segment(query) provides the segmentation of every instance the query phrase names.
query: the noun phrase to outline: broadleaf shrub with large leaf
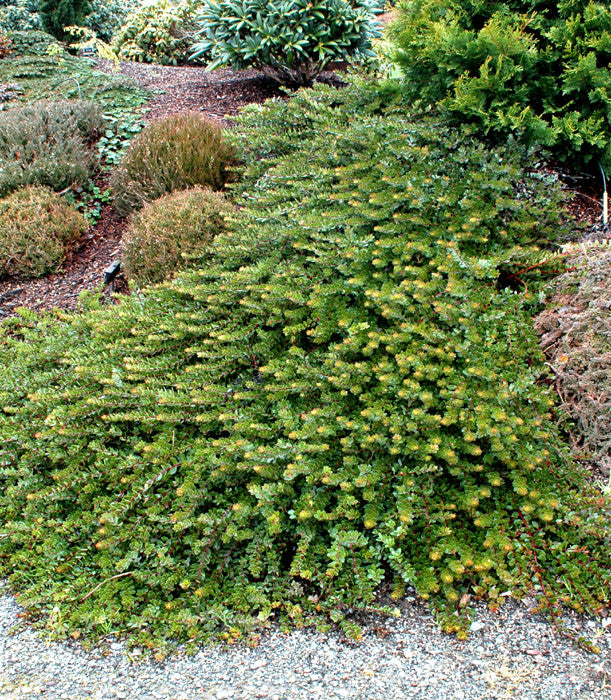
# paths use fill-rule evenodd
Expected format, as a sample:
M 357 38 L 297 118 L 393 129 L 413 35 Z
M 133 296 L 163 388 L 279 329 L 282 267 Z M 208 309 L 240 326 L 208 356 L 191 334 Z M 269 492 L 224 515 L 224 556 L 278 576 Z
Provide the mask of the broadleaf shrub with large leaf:
M 229 67 L 238 68 L 255 67 L 282 84 L 309 85 L 330 61 L 359 61 L 373 56 L 370 41 L 379 34 L 375 13 L 380 10 L 371 0 L 229 0 L 205 0 L 198 20 L 201 26 L 198 36 L 200 40 L 193 48 L 193 58 L 212 57 L 208 68 Z
M 86 19 L 86 26 L 94 32 L 98 38 L 105 42 L 109 42 L 115 34 L 124 24 L 129 14 L 141 4 L 141 0 L 91 0 L 90 8 L 91 10 Z
M 344 617 L 350 609 L 377 606 L 376 591 L 383 579 L 394 583 L 394 597 L 410 583 L 435 606 L 446 629 L 465 630 L 467 613 L 460 603 L 467 592 L 501 605 L 505 594 L 534 593 L 548 607 L 563 602 L 593 610 L 608 603 L 611 579 L 605 500 L 570 461 L 550 413 L 554 403 L 532 324 L 543 281 L 559 266 L 548 246 L 562 230 L 559 189 L 552 179 L 525 169 L 512 149 L 490 150 L 440 123 L 385 106 L 376 91 L 337 91 L 326 86 L 247 112 L 238 134 L 251 164 L 233 193 L 243 206 L 230 232 L 216 237 L 207 262 L 167 283 L 127 298 L 120 304 L 40 319 L 28 315 L 5 322 L 0 330 L 0 569 L 30 610 L 55 611 L 48 625 L 58 633 L 77 629 L 88 635 L 135 634 L 144 640 L 226 634 L 281 616 L 299 625 L 327 615 L 355 633 Z
M 194 33 L 196 28 L 195 17 L 200 4 L 200 0 L 177 1 L 173 0 L 156 0 L 156 1 L 136 8 L 128 15 L 123 25 L 116 33 L 113 43 L 113 49 L 121 59 L 150 63 L 159 63 L 163 65 L 175 65 L 185 62 L 189 55 Z
M 16 30 L 23 31 L 34 30 L 38 30 L 42 28 L 42 21 L 38 9 L 38 4 L 37 0 L 0 0 L 0 29 L 7 31 Z
M 405 88 L 410 98 L 439 104 L 456 118 L 474 122 L 484 132 L 502 138 L 509 133 L 521 134 L 525 139 L 552 147 L 558 158 L 582 161 L 597 158 L 611 168 L 611 7 L 608 3 L 589 0 L 509 0 L 504 2 L 476 0 L 404 0 L 393 34 L 398 48 L 395 58 L 405 73 Z

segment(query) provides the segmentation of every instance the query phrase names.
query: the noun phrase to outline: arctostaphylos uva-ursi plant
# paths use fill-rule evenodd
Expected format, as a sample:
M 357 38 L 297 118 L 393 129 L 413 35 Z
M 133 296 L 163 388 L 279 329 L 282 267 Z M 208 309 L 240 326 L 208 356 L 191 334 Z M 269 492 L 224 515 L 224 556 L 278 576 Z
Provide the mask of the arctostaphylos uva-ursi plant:
M 587 0 L 510 0 L 505 2 L 474 0 L 405 0 L 399 7 L 399 18 L 394 29 L 395 57 L 405 74 L 405 90 L 411 99 L 438 104 L 455 118 L 473 122 L 483 132 L 503 140 L 508 133 L 520 134 L 525 139 L 552 147 L 557 158 L 579 160 L 600 159 L 606 167 L 611 167 L 611 7 L 607 2 Z
M 204 0 L 198 20 L 200 24 L 197 43 L 193 48 L 193 58 L 210 58 L 209 68 L 232 67 L 237 69 L 254 67 L 280 83 L 288 85 L 310 85 L 330 61 L 360 61 L 372 57 L 371 39 L 379 35 L 379 26 L 375 18 L 380 6 L 369 0 L 234 0 L 227 2 L 220 0 Z
M 395 599 L 411 584 L 432 605 L 445 629 L 463 632 L 468 625 L 468 595 L 501 605 L 508 595 L 534 594 L 549 612 L 562 603 L 593 611 L 608 604 L 610 587 L 608 503 L 570 459 L 551 415 L 555 403 L 530 317 L 540 306 L 542 284 L 559 266 L 551 240 L 563 231 L 559 190 L 552 178 L 523 167 L 513 149 L 488 150 L 468 134 L 384 105 L 376 91 L 360 86 L 342 92 L 325 86 L 246 112 L 237 135 L 250 164 L 233 193 L 240 206 L 227 234 L 219 236 L 199 267 L 108 308 L 91 301 L 83 312 L 40 318 L 28 313 L 0 325 L 0 569 L 24 605 L 58 634 L 133 636 L 145 643 L 223 635 L 228 640 L 274 619 L 301 624 L 335 621 L 358 636 L 349 611 L 379 608 L 379 584 L 388 581 Z

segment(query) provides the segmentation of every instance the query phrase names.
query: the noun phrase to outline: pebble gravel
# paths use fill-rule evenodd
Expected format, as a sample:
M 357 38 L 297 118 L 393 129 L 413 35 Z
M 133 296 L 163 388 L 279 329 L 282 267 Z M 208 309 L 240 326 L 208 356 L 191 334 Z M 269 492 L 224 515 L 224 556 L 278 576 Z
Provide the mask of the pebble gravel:
M 180 650 L 160 661 L 118 640 L 108 640 L 89 651 L 76 641 L 60 642 L 47 640 L 21 620 L 19 606 L 5 588 L 0 590 L 0 699 L 39 698 L 66 700 L 146 699 L 199 700 L 268 698 L 272 700 L 357 698 L 362 700 L 385 699 L 469 700 L 493 698 L 611 700 L 611 617 L 590 619 L 576 616 L 567 619 L 576 634 L 598 645 L 599 653 L 586 652 L 532 611 L 532 603 L 510 603 L 498 613 L 490 613 L 485 606 L 476 606 L 469 640 L 463 642 L 438 630 L 430 613 L 412 597 L 400 603 L 400 618 L 368 617 L 361 642 L 348 641 L 337 635 L 298 630 L 288 634 L 272 630 L 262 636 L 256 647 L 203 647 L 190 656 Z

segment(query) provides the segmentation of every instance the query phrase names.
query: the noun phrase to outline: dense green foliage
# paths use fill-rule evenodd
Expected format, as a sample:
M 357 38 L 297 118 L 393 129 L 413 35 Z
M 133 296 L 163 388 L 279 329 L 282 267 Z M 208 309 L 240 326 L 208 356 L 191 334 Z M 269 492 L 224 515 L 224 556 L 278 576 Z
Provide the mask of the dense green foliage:
M 48 55 L 51 47 L 51 52 L 59 52 L 61 46 L 54 37 L 46 32 L 38 30 L 29 30 L 25 31 L 15 30 L 7 33 L 12 43 L 15 56 L 34 55 L 41 56 Z
M 0 29 L 5 30 L 17 30 L 22 31 L 42 29 L 42 23 L 38 10 L 38 0 L 0 0 Z
M 206 188 L 197 187 L 169 194 L 150 203 L 134 215 L 122 240 L 123 252 L 122 261 L 127 277 L 138 286 L 160 282 L 173 276 L 176 272 L 189 266 L 189 261 L 193 259 L 201 260 L 215 236 L 226 230 L 225 219 L 232 210 L 222 194 Z
M 399 48 L 396 57 L 405 74 L 405 87 L 411 99 L 440 104 L 454 116 L 477 124 L 483 132 L 502 137 L 509 133 L 521 134 L 529 141 L 551 146 L 558 157 L 582 160 L 598 158 L 611 168 L 611 6 L 606 2 L 587 0 L 508 0 L 503 2 L 482 0 L 405 0 L 401 6 L 400 19 L 395 29 L 395 40 Z
M 371 38 L 379 35 L 378 26 L 373 13 L 380 10 L 368 0 L 230 0 L 205 0 L 199 20 L 201 27 L 198 37 L 200 41 L 193 47 L 194 57 L 212 57 L 208 68 L 227 67 L 241 68 L 254 67 L 284 84 L 309 85 L 330 61 L 358 61 L 373 56 L 371 49 Z
M 97 164 L 97 159 L 90 145 L 100 133 L 102 126 L 102 115 L 98 106 L 91 101 L 56 101 L 46 100 L 27 106 L 14 107 L 0 113 L 0 196 L 28 184 L 44 185 L 58 191 L 75 184 L 84 184 L 92 174 Z
M 73 26 L 84 26 L 86 17 L 90 10 L 90 5 L 89 0 L 40 0 L 38 7 L 44 29 L 60 40 L 64 40 L 69 38 L 69 34 L 66 33 L 65 28 Z
M 61 51 L 61 47 L 48 33 L 33 31 L 24 32 L 14 31 L 7 33 L 12 43 L 13 51 L 10 57 L 0 63 L 0 83 L 16 83 L 23 89 L 23 101 L 31 102 L 42 98 L 55 97 L 77 98 L 80 91 L 83 98 L 94 101 L 100 105 L 108 115 L 128 111 L 136 111 L 146 101 L 148 93 L 123 76 L 104 73 L 94 69 L 95 62 L 88 59 L 77 57 Z
M 227 168 L 234 158 L 234 148 L 227 142 L 219 125 L 196 112 L 183 112 L 150 123 L 132 140 L 111 180 L 117 210 L 122 214 L 141 208 L 144 204 L 175 190 L 185 189 L 200 185 L 217 190 L 222 189 L 229 176 Z
M 58 195 L 49 189 L 37 187 L 26 187 L 0 200 L 0 276 L 38 277 L 57 270 L 64 259 L 67 246 L 87 229 L 87 223 L 84 217 Z
M 113 47 L 121 59 L 168 65 L 175 65 L 185 62 L 189 56 L 195 28 L 195 16 L 201 0 L 186 0 L 182 3 L 171 0 L 157 0 L 153 3 L 144 5 L 131 12 L 114 39 Z
M 86 312 L 39 320 L 33 314 L 10 320 L 0 328 L 0 568 L 28 608 L 49 614 L 48 626 L 59 633 L 76 629 L 89 635 L 136 634 L 142 638 L 196 638 L 209 633 L 238 634 L 237 629 L 280 615 L 298 624 L 326 614 L 354 633 L 344 616 L 351 609 L 376 606 L 375 591 L 384 578 L 393 581 L 396 597 L 409 582 L 437 608 L 446 629 L 463 629 L 466 613 L 460 601 L 467 590 L 500 605 L 504 593 L 534 592 L 546 606 L 562 601 L 591 609 L 608 602 L 611 578 L 604 502 L 569 460 L 549 414 L 553 404 L 530 316 L 539 304 L 541 281 L 558 266 L 544 246 L 561 231 L 558 188 L 551 179 L 523 169 L 510 150 L 491 151 L 435 121 L 381 107 L 377 93 L 319 88 L 247 113 L 238 139 L 249 146 L 250 166 L 234 194 L 243 205 L 229 234 L 220 236 L 195 270 L 111 308 L 91 306 Z
M 135 9 L 141 2 L 141 0 L 91 0 L 90 6 L 92 10 L 87 17 L 86 26 L 96 33 L 96 37 L 108 43 L 124 23 L 129 13 Z

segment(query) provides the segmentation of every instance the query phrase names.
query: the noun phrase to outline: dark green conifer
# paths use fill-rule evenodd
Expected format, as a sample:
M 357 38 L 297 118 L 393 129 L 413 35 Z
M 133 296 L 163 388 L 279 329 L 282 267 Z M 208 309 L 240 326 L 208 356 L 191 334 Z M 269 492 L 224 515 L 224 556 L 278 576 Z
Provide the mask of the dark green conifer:
M 41 0 L 39 8 L 43 23 L 44 28 L 51 34 L 62 41 L 68 38 L 64 28 L 71 26 L 83 26 L 86 18 L 90 10 L 90 6 L 88 0 Z

